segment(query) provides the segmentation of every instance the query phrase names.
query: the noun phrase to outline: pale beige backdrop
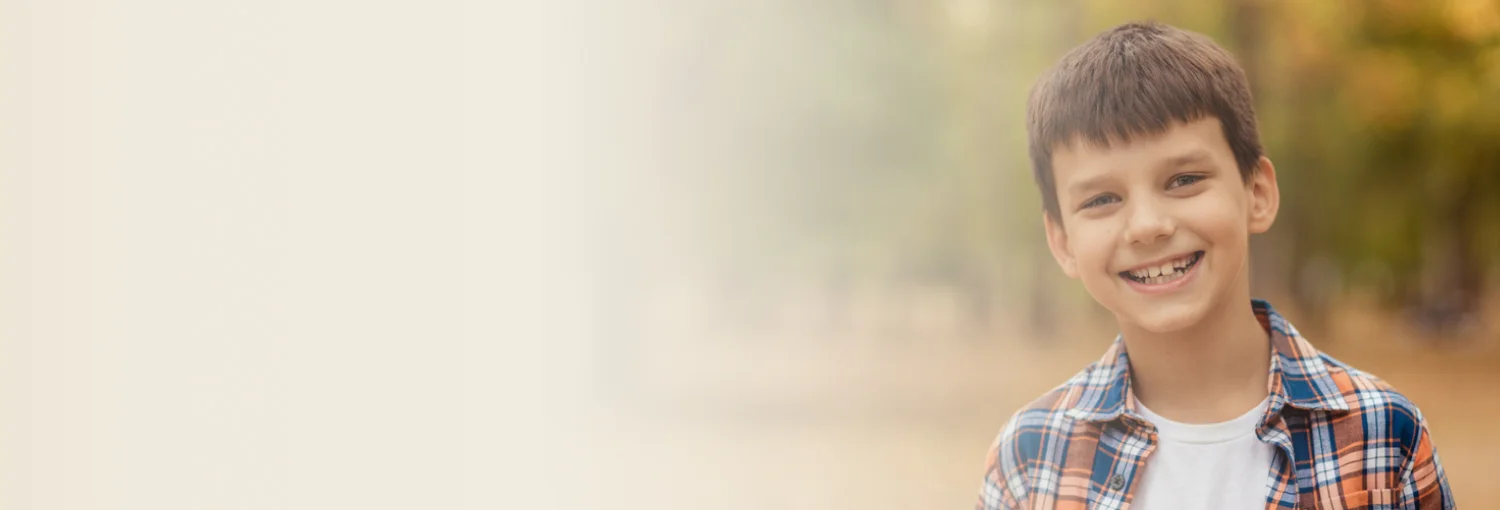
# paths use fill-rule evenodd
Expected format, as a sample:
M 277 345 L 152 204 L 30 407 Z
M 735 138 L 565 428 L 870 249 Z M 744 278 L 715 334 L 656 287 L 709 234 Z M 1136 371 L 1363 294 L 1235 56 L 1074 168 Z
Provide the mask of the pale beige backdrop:
M 539 394 L 565 388 L 540 384 L 551 346 L 562 346 L 574 320 L 551 320 L 546 330 L 535 326 L 579 290 L 558 268 L 566 260 L 557 233 L 580 234 L 556 193 L 578 166 L 557 151 L 559 134 L 578 117 L 566 103 L 569 65 L 555 53 L 578 55 L 566 12 L 482 2 L 16 0 L 0 2 L 0 509 L 534 508 L 542 479 L 561 485 L 560 449 L 542 456 L 533 446 L 558 435 L 558 421 L 538 410 Z

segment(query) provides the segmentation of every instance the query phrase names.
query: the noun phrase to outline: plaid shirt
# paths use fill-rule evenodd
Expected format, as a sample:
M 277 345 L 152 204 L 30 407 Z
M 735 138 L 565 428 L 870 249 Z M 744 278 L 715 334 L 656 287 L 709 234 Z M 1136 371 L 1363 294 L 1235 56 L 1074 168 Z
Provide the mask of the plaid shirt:
M 1319 352 L 1264 301 L 1254 300 L 1251 305 L 1273 344 L 1268 386 L 1270 402 L 1255 431 L 1260 441 L 1276 446 L 1275 458 L 1268 471 L 1266 503 L 1267 509 L 1450 509 L 1455 505 L 1424 419 L 1415 405 L 1384 382 Z M 979 496 L 977 509 L 1126 509 L 1156 443 L 1156 428 L 1138 415 L 1124 342 L 1119 337 L 1100 360 L 1016 413 L 997 438 L 988 455 L 985 481 Z

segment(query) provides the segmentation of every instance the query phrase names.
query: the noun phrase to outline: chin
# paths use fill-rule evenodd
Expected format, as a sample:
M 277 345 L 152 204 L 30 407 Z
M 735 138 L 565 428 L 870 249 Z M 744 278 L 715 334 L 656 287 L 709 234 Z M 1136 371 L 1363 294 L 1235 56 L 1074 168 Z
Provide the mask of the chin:
M 1205 315 L 1206 303 L 1195 302 L 1159 304 L 1139 304 L 1140 307 L 1127 316 L 1121 316 L 1122 322 L 1128 321 L 1143 330 L 1153 333 L 1162 334 L 1178 332 L 1189 328 L 1199 323 Z

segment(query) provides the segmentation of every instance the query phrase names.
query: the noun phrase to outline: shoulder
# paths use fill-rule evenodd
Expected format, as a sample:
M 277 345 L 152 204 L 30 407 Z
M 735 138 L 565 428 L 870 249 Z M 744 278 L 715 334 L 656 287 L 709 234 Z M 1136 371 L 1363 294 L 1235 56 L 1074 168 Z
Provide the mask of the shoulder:
M 1328 419 L 1336 449 L 1346 453 L 1352 446 L 1364 455 L 1366 476 L 1390 476 L 1391 487 L 1399 487 L 1399 497 L 1405 504 L 1404 508 L 1455 508 L 1455 503 L 1425 419 L 1416 404 L 1382 379 L 1324 355 L 1324 362 L 1329 368 L 1329 375 L 1351 411 Z M 1342 439 L 1351 435 L 1342 431 L 1358 431 L 1358 441 L 1347 445 Z
M 1092 364 L 1064 382 L 1031 401 L 1015 412 L 996 437 L 992 449 L 992 462 L 998 454 L 1002 464 L 1011 464 L 1013 469 L 1022 469 L 1061 453 L 1055 450 L 1071 437 L 1078 422 L 1067 415 L 1078 401 L 1083 389 L 1089 385 L 1097 364 Z
M 1024 507 L 1034 494 L 1052 492 L 1050 485 L 1059 482 L 1059 476 L 1047 476 L 1042 473 L 1059 473 L 1069 440 L 1074 436 L 1075 421 L 1066 415 L 1082 389 L 1089 381 L 1094 364 L 1076 375 L 1030 402 L 1014 413 L 994 440 L 987 454 L 985 481 L 977 508 L 992 509 Z
M 1319 353 L 1328 370 L 1328 375 L 1350 410 L 1349 417 L 1359 419 L 1367 440 L 1397 440 L 1406 450 L 1415 447 L 1425 433 L 1426 422 L 1416 404 L 1386 381 L 1372 374 L 1350 366 L 1326 354 Z

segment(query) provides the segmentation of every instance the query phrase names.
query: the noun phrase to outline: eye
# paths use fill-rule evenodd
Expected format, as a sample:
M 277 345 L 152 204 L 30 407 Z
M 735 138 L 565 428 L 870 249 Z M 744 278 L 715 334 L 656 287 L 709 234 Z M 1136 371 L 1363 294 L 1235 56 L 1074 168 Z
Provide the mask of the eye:
M 1167 187 L 1169 189 L 1186 186 L 1202 181 L 1205 177 L 1203 175 L 1195 174 L 1181 174 L 1172 178 Z
M 1081 205 L 1079 209 L 1087 209 L 1107 205 L 1114 202 L 1119 201 L 1119 199 L 1116 195 L 1110 194 L 1102 194 L 1091 199 Z

